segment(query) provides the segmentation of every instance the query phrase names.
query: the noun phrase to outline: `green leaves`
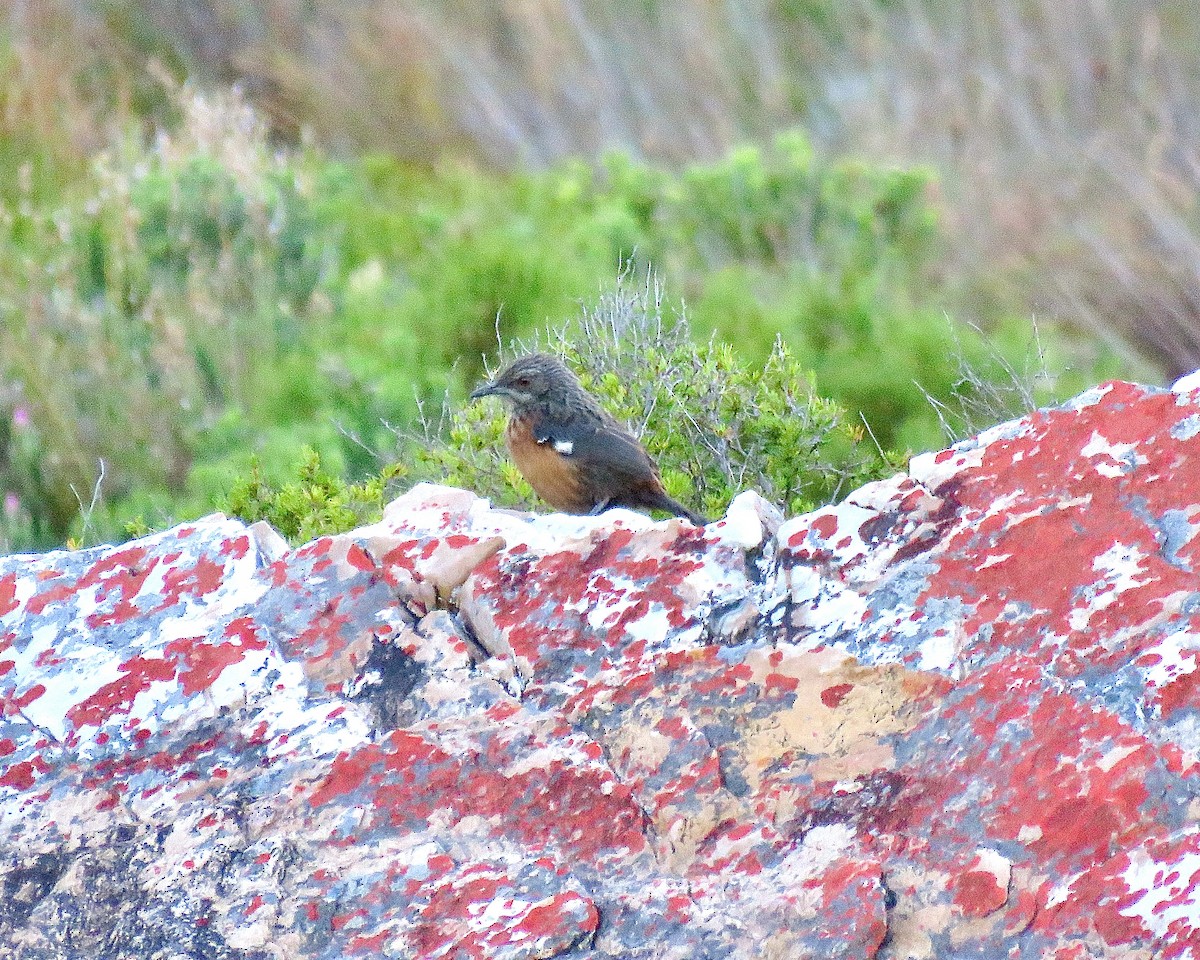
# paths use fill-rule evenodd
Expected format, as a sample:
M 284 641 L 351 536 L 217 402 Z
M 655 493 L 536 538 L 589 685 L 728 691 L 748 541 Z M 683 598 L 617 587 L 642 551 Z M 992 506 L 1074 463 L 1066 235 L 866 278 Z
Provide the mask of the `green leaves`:
M 938 210 L 930 173 L 823 157 L 798 130 L 711 161 L 670 170 L 615 153 L 596 166 L 577 159 L 537 172 L 499 173 L 460 163 L 418 168 L 384 156 L 332 160 L 316 150 L 277 150 L 238 96 L 210 97 L 186 87 L 175 92 L 170 130 L 123 129 L 92 163 L 62 160 L 30 130 L 17 151 L 0 153 L 0 413 L 0 480 L 0 548 L 41 549 L 75 537 L 115 539 L 132 516 L 160 526 L 218 508 L 258 456 L 257 516 L 294 478 L 306 446 L 318 453 L 326 496 L 279 507 L 291 530 L 326 529 L 359 514 L 327 511 L 341 489 L 398 461 L 414 476 L 473 487 L 501 503 L 529 504 L 531 493 L 503 456 L 500 410 L 462 400 L 498 339 L 524 341 L 552 327 L 551 343 L 658 455 L 671 493 L 714 514 L 738 488 L 755 485 L 792 511 L 837 496 L 885 467 L 874 443 L 863 443 L 862 417 L 884 447 L 927 449 L 944 441 L 946 412 L 986 400 L 986 417 L 958 417 L 954 428 L 976 427 L 1119 372 L 1100 349 L 1042 330 L 1050 371 L 1040 391 L 992 389 L 1023 369 L 1030 327 L 1022 318 L 994 324 L 999 346 L 949 323 L 940 304 Z M 619 263 L 668 277 L 671 294 L 613 282 Z M 451 415 L 436 427 L 422 418 L 445 394 Z M 307 528 L 298 518 L 306 509 L 322 517 Z
M 309 447 L 296 471 L 296 479 L 277 486 L 265 481 L 259 462 L 252 465 L 250 476 L 237 481 L 229 494 L 226 506 L 228 512 L 249 522 L 264 520 L 294 543 L 304 542 L 323 535 L 341 532 L 380 519 L 384 502 L 384 492 L 388 483 L 401 475 L 401 467 L 394 467 L 361 484 L 350 484 L 324 471 L 318 453 Z
M 573 325 L 549 333 L 549 348 L 563 357 L 610 412 L 632 428 L 660 464 L 669 494 L 709 515 L 720 516 L 736 493 L 754 487 L 790 513 L 806 510 L 897 469 L 900 457 L 882 455 L 842 407 L 813 393 L 810 378 L 782 342 L 777 342 L 761 368 L 740 358 L 730 345 L 714 341 L 696 345 L 683 313 L 666 314 L 660 289 L 651 279 L 639 286 L 626 275 Z M 416 477 L 462 485 L 501 504 L 527 507 L 532 503 L 528 487 L 502 455 L 503 417 L 495 407 L 473 404 L 447 412 L 448 430 L 442 437 L 430 432 L 418 440 Z

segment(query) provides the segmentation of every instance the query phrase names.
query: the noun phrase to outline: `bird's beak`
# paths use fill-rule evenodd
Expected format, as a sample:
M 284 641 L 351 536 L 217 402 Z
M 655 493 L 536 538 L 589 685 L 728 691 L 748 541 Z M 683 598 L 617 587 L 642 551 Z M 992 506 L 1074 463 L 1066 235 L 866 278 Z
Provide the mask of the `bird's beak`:
M 486 396 L 492 395 L 498 392 L 494 382 L 486 382 L 475 389 L 470 395 L 470 400 L 477 400 Z

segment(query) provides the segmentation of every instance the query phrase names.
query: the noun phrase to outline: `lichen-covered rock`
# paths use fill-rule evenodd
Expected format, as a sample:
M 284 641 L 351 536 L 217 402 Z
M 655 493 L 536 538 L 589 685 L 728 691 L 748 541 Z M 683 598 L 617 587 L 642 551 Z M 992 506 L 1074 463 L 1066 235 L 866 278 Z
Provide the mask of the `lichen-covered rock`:
M 751 493 L 707 529 L 616 510 L 596 519 L 501 512 L 465 492 L 422 485 L 392 504 L 379 524 L 288 551 L 268 530 L 214 517 L 119 547 L 0 560 L 0 957 L 39 958 L 676 958 L 935 957 L 1200 958 L 1200 381 L 1163 391 L 1115 383 L 912 463 L 909 474 L 863 488 L 839 505 L 786 521 Z

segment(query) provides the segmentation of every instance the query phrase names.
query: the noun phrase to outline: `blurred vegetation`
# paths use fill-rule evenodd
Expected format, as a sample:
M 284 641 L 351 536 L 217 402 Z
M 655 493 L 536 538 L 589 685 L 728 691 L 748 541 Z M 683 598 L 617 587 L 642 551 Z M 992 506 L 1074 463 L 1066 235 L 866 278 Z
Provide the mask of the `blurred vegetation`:
M 660 465 L 668 493 L 704 514 L 719 518 L 737 492 L 753 487 L 792 514 L 835 500 L 866 482 L 902 469 L 902 456 L 885 453 L 866 432 L 864 425 L 837 403 L 819 396 L 812 387 L 811 375 L 778 338 L 763 359 L 740 354 L 731 346 L 715 339 L 697 343 L 685 313 L 666 306 L 662 285 L 650 277 L 641 282 L 627 273 L 575 321 L 504 351 L 499 364 L 535 347 L 560 355 L 609 411 L 633 428 Z M 533 500 L 533 491 L 505 455 L 502 437 L 506 419 L 502 403 L 445 403 L 437 420 L 427 418 L 405 438 L 413 452 L 411 478 L 469 487 L 501 504 L 520 506 Z
M 791 513 L 805 511 L 902 467 L 902 457 L 884 453 L 841 406 L 814 393 L 807 373 L 779 340 L 762 365 L 740 358 L 727 343 L 696 344 L 684 314 L 666 313 L 660 284 L 648 278 L 642 285 L 626 274 L 574 323 L 546 333 L 544 345 L 581 373 L 581 381 L 611 411 L 634 428 L 661 467 L 668 493 L 718 518 L 738 492 L 753 487 Z M 420 480 L 464 486 L 500 505 L 526 507 L 534 500 L 533 490 L 505 455 L 503 442 L 506 414 L 499 403 L 453 403 L 447 398 L 436 419 L 423 417 L 418 427 L 397 433 L 405 458 L 364 483 L 348 483 L 325 472 L 315 451 L 307 451 L 296 479 L 277 484 L 266 482 L 256 464 L 249 478 L 239 480 L 222 507 L 247 520 L 266 520 L 296 542 L 378 519 L 393 481 L 406 487 Z M 515 344 L 501 362 L 529 348 Z
M 316 450 L 305 448 L 294 478 L 274 483 L 267 480 L 258 461 L 252 463 L 249 473 L 236 479 L 227 495 L 216 500 L 215 506 L 248 522 L 265 521 L 295 544 L 302 543 L 323 535 L 342 532 L 377 520 L 381 517 L 390 481 L 402 475 L 403 471 L 395 466 L 387 468 L 362 482 L 350 482 L 326 471 Z M 135 530 L 139 521 L 131 521 L 130 527 Z
M 744 142 L 767 142 L 781 129 L 804 127 L 823 153 L 904 166 L 931 165 L 938 171 L 946 244 L 942 272 L 955 314 L 988 327 L 1001 315 L 1030 315 L 1085 327 L 1131 363 L 1146 355 L 1173 375 L 1200 364 L 1200 220 L 1197 215 L 1200 138 L 1200 20 L 1187 0 L 998 0 L 992 4 L 877 0 L 620 0 L 610 3 L 432 0 L 273 0 L 13 0 L 7 17 L 15 33 L 39 47 L 65 49 L 61 63 L 79 66 L 92 93 L 162 122 L 172 111 L 152 77 L 157 71 L 215 88 L 238 82 L 280 137 L 297 142 L 306 135 L 342 156 L 373 150 L 426 166 L 452 154 L 491 169 L 544 168 L 573 157 L 593 160 L 613 149 L 679 168 L 724 157 Z
M 545 166 L 497 167 L 493 149 L 453 148 L 470 130 L 414 126 L 402 142 L 431 138 L 425 153 L 357 154 L 351 147 L 387 145 L 401 116 L 430 125 L 446 108 L 420 98 L 449 95 L 426 59 L 415 58 L 397 102 L 376 117 L 378 142 L 355 132 L 356 115 L 346 107 L 341 143 L 328 126 L 343 103 L 302 61 L 331 38 L 312 26 L 323 17 L 416 18 L 452 5 L 331 8 L 283 4 L 188 35 L 178 3 L 96 4 L 97 19 L 51 5 L 19 7 L 26 21 L 0 56 L 0 492 L 5 496 L 0 541 L 14 549 L 118 537 L 131 520 L 157 525 L 226 506 L 302 537 L 369 517 L 392 484 L 428 477 L 466 483 L 503 502 L 529 502 L 498 458 L 496 410 L 462 406 L 488 352 L 544 332 L 661 457 L 671 491 L 715 515 L 741 485 L 757 485 L 792 511 L 835 496 L 894 462 L 881 451 L 929 449 L 986 416 L 1004 417 L 1129 369 L 1129 355 L 1102 341 L 1044 323 L 1036 342 L 1026 313 L 997 300 L 985 313 L 986 337 L 947 316 L 964 302 L 944 264 L 957 254 L 941 182 L 929 168 L 833 157 L 797 130 L 695 152 L 708 158 L 686 163 L 644 159 L 651 109 L 626 148 L 574 160 L 579 131 L 559 125 L 563 145 Z M 691 28 L 722 36 L 684 74 L 729 71 L 722 94 L 746 104 L 766 90 L 715 12 Z M 269 125 L 240 92 L 222 86 L 248 50 L 272 52 L 247 88 L 268 107 Z M 670 297 L 641 302 L 616 280 L 624 263 L 636 278 L 657 271 Z M 678 27 L 673 6 L 622 4 L 623 16 L 652 18 L 659 33 Z M 822 43 L 843 29 L 825 6 L 798 4 L 789 23 L 826 20 Z M 323 144 L 287 137 L 281 105 L 323 136 Z M 636 323 L 612 324 L 623 311 L 650 322 L 662 342 L 638 340 Z M 432 434 L 422 416 L 448 399 L 449 411 Z M 211 87 L 177 84 L 175 75 L 208 71 Z M 306 18 L 307 30 L 282 29 L 289 15 Z M 518 17 L 521 5 L 501 5 L 500 19 Z M 153 71 L 136 68 L 148 52 L 157 58 Z M 647 402 L 664 417 L 643 422 Z

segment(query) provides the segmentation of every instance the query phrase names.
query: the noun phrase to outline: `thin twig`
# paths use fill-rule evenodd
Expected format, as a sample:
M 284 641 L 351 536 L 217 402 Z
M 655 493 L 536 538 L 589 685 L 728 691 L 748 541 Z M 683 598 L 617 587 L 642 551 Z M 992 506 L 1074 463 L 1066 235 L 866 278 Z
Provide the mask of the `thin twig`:
M 87 537 L 92 528 L 92 517 L 100 498 L 102 485 L 106 476 L 106 465 L 104 459 L 98 458 L 99 474 L 94 484 L 90 504 L 85 509 L 82 499 L 73 483 L 68 486 L 76 499 L 80 509 L 80 515 L 83 521 L 83 525 L 79 538 L 81 542 L 86 542 Z

